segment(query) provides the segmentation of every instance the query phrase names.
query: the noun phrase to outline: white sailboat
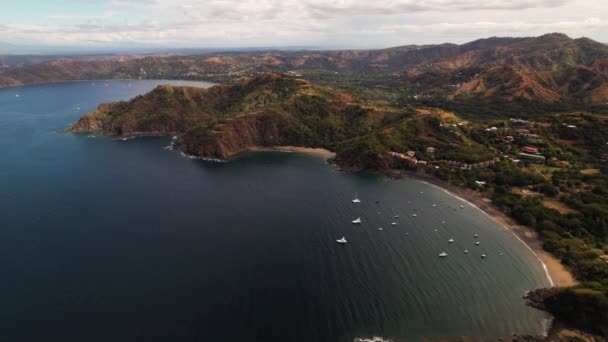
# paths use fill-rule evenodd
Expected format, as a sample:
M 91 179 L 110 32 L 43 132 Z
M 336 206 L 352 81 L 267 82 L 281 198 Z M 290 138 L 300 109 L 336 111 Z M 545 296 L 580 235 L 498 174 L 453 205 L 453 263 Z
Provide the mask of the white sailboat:
M 353 224 L 360 224 L 362 221 L 360 217 L 352 221 Z
M 440 253 L 438 256 L 441 257 L 446 257 L 449 255 L 445 252 Z
M 448 241 L 449 243 L 453 243 L 454 241 L 453 237 L 452 239 L 451 237 Z
M 476 246 L 480 245 L 480 243 L 478 240 L 475 244 Z
M 355 197 L 352 201 L 354 203 L 361 203 L 360 199 L 358 199 L 358 196 L 356 192 Z
M 336 240 L 336 242 L 342 244 L 346 244 L 347 242 L 347 241 L 344 236 L 340 239 Z
M 397 224 L 397 222 L 392 222 L 391 225 L 396 226 Z

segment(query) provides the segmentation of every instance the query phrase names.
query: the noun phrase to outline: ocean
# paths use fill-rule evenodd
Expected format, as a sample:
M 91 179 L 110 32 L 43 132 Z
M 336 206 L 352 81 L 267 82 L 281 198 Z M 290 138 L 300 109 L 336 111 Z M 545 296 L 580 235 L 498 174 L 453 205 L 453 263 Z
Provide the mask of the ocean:
M 171 137 L 137 138 L 125 141 L 82 134 L 59 133 L 101 102 L 129 99 L 160 84 L 185 84 L 173 81 L 120 81 L 61 82 L 0 90 L 0 193 L 0 322 L 0 336 L 7 341 L 185 341 L 206 340 L 229 341 L 352 341 L 357 337 L 380 336 L 397 341 L 416 341 L 426 338 L 469 336 L 483 338 L 505 337 L 515 333 L 540 333 L 547 315 L 525 305 L 522 295 L 528 290 L 550 285 L 540 262 L 515 236 L 472 206 L 435 187 L 416 180 L 391 180 L 373 174 L 336 172 L 336 167 L 314 156 L 273 152 L 250 153 L 224 164 L 184 158 L 179 152 L 163 149 L 171 143 Z M 209 83 L 187 83 L 207 88 Z M 344 236 L 348 244 L 335 243 Z M 356 195 L 362 203 L 351 202 Z M 361 225 L 351 222 L 361 217 Z

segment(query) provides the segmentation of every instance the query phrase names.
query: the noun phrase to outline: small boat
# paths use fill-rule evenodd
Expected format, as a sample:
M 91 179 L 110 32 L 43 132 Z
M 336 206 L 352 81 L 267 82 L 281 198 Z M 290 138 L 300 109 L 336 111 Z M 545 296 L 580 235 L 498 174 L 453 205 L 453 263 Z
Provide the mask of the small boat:
M 434 229 L 435 232 L 439 231 L 437 230 L 439 229 Z
M 454 241 L 455 240 L 451 238 L 447 241 L 450 243 L 453 243 Z
M 392 222 L 391 225 L 396 226 L 397 224 L 397 222 Z
M 440 253 L 438 256 L 441 257 L 446 257 L 449 255 L 445 252 Z
M 383 229 L 384 228 L 380 227 L 379 226 L 378 231 L 382 231 Z
M 399 215 L 394 215 L 394 218 L 399 218 Z
M 460 205 L 460 208 L 464 208 L 464 205 Z
M 405 235 L 409 235 L 408 231 L 407 233 L 406 231 Z
M 435 207 L 438 205 L 434 204 L 431 206 Z
M 443 221 L 440 223 L 444 224 L 447 222 Z
M 355 194 L 355 198 L 351 201 L 354 203 L 359 203 L 361 202 L 360 199 L 359 200 L 357 194 Z
M 347 241 L 344 236 L 340 239 L 336 240 L 336 242 L 342 244 L 346 244 L 347 242 Z
M 483 254 L 482 253 L 481 258 L 486 258 L 486 256 L 487 255 Z
M 474 238 L 478 238 L 478 234 L 476 234 L 475 233 Z
M 503 256 L 504 255 L 501 251 L 501 253 L 499 253 L 499 256 Z
M 361 218 L 358 218 L 354 220 L 351 222 L 354 224 L 360 224 L 362 222 Z
M 479 245 L 480 245 L 480 243 L 478 240 L 475 244 L 476 246 Z
M 464 250 L 464 253 L 467 254 L 468 252 L 468 250 Z
M 415 214 L 412 214 L 412 217 L 417 217 L 417 214 L 413 213 Z
M 423 194 L 425 192 L 421 191 L 420 190 L 420 194 Z

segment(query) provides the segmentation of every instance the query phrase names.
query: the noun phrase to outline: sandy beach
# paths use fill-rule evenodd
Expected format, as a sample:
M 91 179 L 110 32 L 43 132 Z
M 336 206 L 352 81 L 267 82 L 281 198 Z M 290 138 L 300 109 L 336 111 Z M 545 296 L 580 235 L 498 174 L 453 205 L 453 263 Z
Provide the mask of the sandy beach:
M 299 153 L 311 155 L 325 159 L 332 159 L 336 157 L 336 153 L 326 149 L 318 148 L 313 148 L 293 146 L 280 146 L 264 147 L 260 146 L 247 149 L 247 151 L 254 152 L 278 152 Z
M 542 242 L 535 231 L 531 228 L 519 224 L 506 214 L 492 205 L 490 198 L 479 192 L 469 189 L 460 188 L 442 181 L 431 175 L 426 175 L 413 172 L 403 171 L 399 173 L 404 176 L 421 180 L 438 187 L 472 204 L 507 229 L 514 233 L 538 258 L 544 266 L 549 279 L 553 286 L 558 286 L 563 287 L 576 285 L 577 282 L 572 273 L 561 263 L 559 259 L 546 251 L 542 247 Z

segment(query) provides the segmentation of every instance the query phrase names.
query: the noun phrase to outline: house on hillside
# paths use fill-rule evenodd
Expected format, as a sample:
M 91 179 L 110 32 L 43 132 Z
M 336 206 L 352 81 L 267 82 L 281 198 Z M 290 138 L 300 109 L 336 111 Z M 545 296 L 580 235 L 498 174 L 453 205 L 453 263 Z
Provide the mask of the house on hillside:
M 435 153 L 436 149 L 435 147 L 429 146 L 426 148 L 426 152 L 431 154 Z
M 526 146 L 521 149 L 526 153 L 537 154 L 539 154 L 539 148 L 530 146 Z
M 509 120 L 511 126 L 527 126 L 529 125 L 529 121 L 521 119 L 511 118 Z
M 544 156 L 539 155 L 535 154 L 525 153 L 521 152 L 523 153 L 519 153 L 518 156 L 523 159 L 530 160 L 537 163 L 544 163 L 546 159 Z
M 409 150 L 405 153 L 410 157 L 414 157 L 416 153 L 416 152 L 412 150 Z

